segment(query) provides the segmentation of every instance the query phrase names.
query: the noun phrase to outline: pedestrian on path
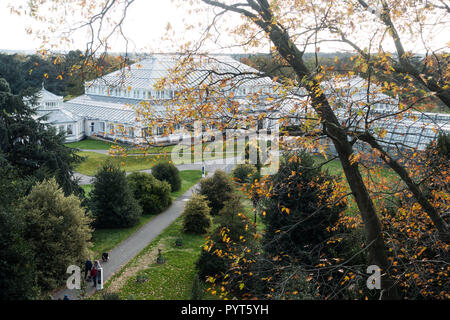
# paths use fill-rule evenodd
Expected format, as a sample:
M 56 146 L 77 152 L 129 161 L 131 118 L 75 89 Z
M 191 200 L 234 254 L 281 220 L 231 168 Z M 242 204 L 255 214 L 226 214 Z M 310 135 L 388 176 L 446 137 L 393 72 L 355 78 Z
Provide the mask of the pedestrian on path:
M 96 287 L 97 277 L 98 273 L 98 269 L 99 265 L 98 261 L 95 261 L 94 265 L 91 271 L 91 276 L 93 280 L 93 286 Z
M 91 260 L 87 260 L 85 263 L 85 270 L 84 279 L 87 280 L 88 275 L 90 278 L 91 274 L 91 270 L 93 266 L 93 264 Z

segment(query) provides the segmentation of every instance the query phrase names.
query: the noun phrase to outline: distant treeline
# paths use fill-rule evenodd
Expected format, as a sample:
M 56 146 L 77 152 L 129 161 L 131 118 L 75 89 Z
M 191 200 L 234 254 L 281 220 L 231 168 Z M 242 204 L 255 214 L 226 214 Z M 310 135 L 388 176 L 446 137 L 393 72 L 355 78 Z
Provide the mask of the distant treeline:
M 291 67 L 286 64 L 278 55 L 262 54 L 233 54 L 233 58 L 251 66 L 273 77 L 278 77 L 283 76 L 293 78 L 297 77 Z M 316 65 L 316 57 L 317 59 L 317 64 L 326 68 L 333 67 L 336 72 L 345 72 L 353 69 L 353 63 L 351 59 L 354 55 L 353 53 L 337 52 L 324 53 L 320 52 L 316 54 L 307 52 L 302 56 L 308 68 L 314 69 Z
M 0 54 L 0 78 L 4 78 L 9 82 L 11 90 L 13 94 L 19 94 L 29 89 L 40 89 L 44 83 L 46 89 L 57 95 L 68 97 L 78 96 L 84 93 L 84 82 L 94 79 L 105 74 L 113 71 L 125 65 L 128 62 L 121 57 L 105 55 L 92 59 L 85 57 L 81 51 L 77 50 L 64 54 L 42 56 L 36 54 L 32 55 L 16 54 Z

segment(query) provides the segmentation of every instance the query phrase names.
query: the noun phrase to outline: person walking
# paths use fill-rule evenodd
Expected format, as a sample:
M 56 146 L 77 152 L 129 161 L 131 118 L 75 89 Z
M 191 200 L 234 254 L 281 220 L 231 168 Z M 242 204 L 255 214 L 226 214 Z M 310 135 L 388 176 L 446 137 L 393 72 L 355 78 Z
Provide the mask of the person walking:
M 85 263 L 85 272 L 84 279 L 87 280 L 88 274 L 90 277 L 91 270 L 93 266 L 93 264 L 91 260 L 87 260 Z
M 93 286 L 96 287 L 97 278 L 98 272 L 98 261 L 95 261 L 94 265 L 91 270 L 91 275 L 93 282 Z

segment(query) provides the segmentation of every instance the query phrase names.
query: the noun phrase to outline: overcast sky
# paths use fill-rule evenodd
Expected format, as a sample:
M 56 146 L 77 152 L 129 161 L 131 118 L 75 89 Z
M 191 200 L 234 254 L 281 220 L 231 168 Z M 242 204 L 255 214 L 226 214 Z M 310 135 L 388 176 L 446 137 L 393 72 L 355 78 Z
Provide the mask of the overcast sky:
M 164 33 L 169 22 L 174 27 L 179 26 L 184 13 L 169 0 L 147 0 L 143 1 L 138 1 L 130 7 L 125 26 L 126 32 L 134 43 L 131 43 L 132 49 L 137 50 L 154 49 L 161 46 L 161 37 Z M 26 28 L 31 27 L 35 29 L 39 28 L 39 23 L 27 16 L 19 16 L 12 14 L 8 8 L 9 3 L 17 6 L 21 3 L 26 3 L 26 0 L 0 0 L 0 30 L 2 30 L 0 38 L 0 49 L 19 50 L 35 50 L 39 48 L 41 41 L 27 34 Z M 75 43 L 71 49 L 76 48 L 83 49 L 86 43 L 86 34 L 77 34 L 75 38 Z M 112 44 L 112 51 L 122 51 L 124 47 L 123 42 L 119 41 Z
M 170 0 L 142 0 L 136 2 L 130 7 L 124 27 L 125 32 L 131 41 L 129 52 L 172 52 L 177 51 L 178 46 L 189 37 L 193 40 L 199 36 L 193 31 L 185 31 L 186 18 L 189 22 L 204 22 L 211 18 L 206 13 L 200 16 L 193 14 L 188 14 L 185 9 L 179 8 Z M 25 16 L 19 16 L 12 14 L 8 8 L 9 4 L 19 5 L 26 4 L 27 0 L 0 0 L 0 26 L 1 34 L 0 49 L 17 50 L 37 50 L 42 42 L 27 34 L 25 30 L 29 27 L 37 29 L 41 26 L 35 20 Z M 70 48 L 62 46 L 59 50 L 78 49 L 84 50 L 86 43 L 87 33 L 79 33 L 74 36 L 74 43 Z M 439 46 L 445 46 L 446 42 L 450 41 L 450 30 L 440 30 L 436 40 Z M 124 52 L 124 41 L 116 40 L 110 43 L 112 52 Z M 169 22 L 175 35 L 172 41 L 160 40 L 166 30 Z M 335 44 L 322 44 L 321 51 L 336 51 L 341 48 Z M 222 32 L 221 38 L 224 43 L 233 43 L 230 36 Z M 415 43 L 407 45 L 408 49 L 419 50 Z M 238 48 L 221 51 L 227 51 L 242 52 L 242 48 Z M 261 52 L 268 52 L 267 46 L 257 50 Z M 233 15 L 232 19 L 240 19 L 238 15 Z

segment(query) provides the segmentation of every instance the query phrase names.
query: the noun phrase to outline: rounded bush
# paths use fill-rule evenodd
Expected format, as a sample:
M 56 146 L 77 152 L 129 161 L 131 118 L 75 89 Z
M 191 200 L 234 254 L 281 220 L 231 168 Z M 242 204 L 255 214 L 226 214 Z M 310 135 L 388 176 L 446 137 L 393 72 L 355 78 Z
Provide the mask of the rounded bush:
M 232 174 L 236 181 L 242 183 L 247 183 L 252 182 L 252 178 L 256 175 L 257 171 L 254 165 L 250 164 L 238 164 L 232 172 Z
M 165 181 L 160 181 L 150 174 L 142 172 L 134 172 L 126 177 L 135 198 L 139 203 L 143 210 L 143 214 L 156 214 L 160 213 L 168 207 L 172 203 L 171 194 L 171 186 Z
M 185 233 L 198 234 L 204 234 L 208 232 L 212 224 L 212 220 L 210 214 L 210 209 L 207 202 L 206 198 L 203 196 L 198 194 L 194 194 L 190 200 L 186 204 L 185 208 L 183 212 L 183 230 Z
M 166 181 L 170 184 L 172 193 L 181 189 L 181 179 L 179 174 L 179 170 L 171 163 L 167 162 L 158 162 L 152 169 L 152 173 L 155 178 L 161 181 Z
M 211 215 L 216 216 L 224 206 L 224 202 L 230 199 L 234 191 L 234 186 L 232 181 L 228 175 L 222 170 L 217 170 L 212 177 L 201 179 L 200 184 L 199 193 L 205 196 L 209 203 L 211 210 Z

